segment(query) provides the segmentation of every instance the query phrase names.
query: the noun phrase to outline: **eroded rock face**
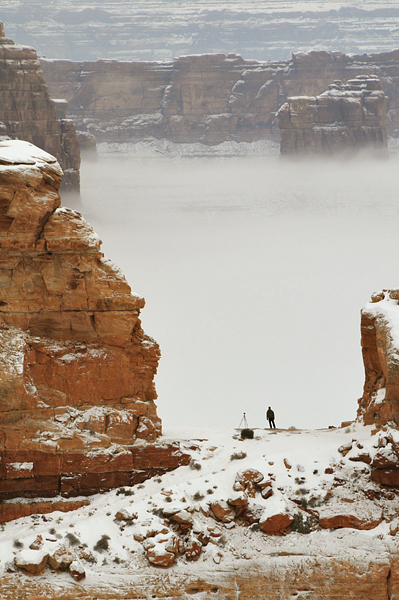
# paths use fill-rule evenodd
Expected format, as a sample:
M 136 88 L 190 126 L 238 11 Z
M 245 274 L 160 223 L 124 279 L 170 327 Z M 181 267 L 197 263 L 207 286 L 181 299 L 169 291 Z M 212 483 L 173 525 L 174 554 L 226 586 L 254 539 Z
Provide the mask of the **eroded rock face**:
M 181 459 L 177 446 L 153 445 L 147 453 L 146 446 L 134 445 L 135 440 L 155 441 L 161 432 L 161 422 L 156 413 L 154 379 L 160 354 L 158 344 L 142 331 L 139 315 L 145 300 L 133 294 L 122 272 L 101 254 L 101 241 L 79 212 L 60 207 L 59 187 L 62 173 L 55 158 L 24 141 L 2 141 L 0 145 L 0 477 L 2 481 L 0 499 L 9 499 L 18 496 L 75 496 L 139 482 L 149 476 L 177 466 Z
M 345 84 L 338 80 L 330 85 L 328 90 L 319 96 L 305 96 L 289 97 L 287 101 L 276 114 L 281 134 L 281 153 L 286 155 L 311 154 L 332 154 L 340 152 L 367 149 L 380 152 L 387 151 L 386 115 L 388 108 L 388 102 L 382 89 L 381 82 L 376 76 L 359 76 Z
M 66 191 L 79 191 L 80 179 L 80 154 L 75 125 L 70 119 L 66 119 L 66 113 L 57 117 L 57 103 L 52 100 L 49 95 L 46 82 L 36 52 L 33 48 L 16 44 L 9 38 L 5 37 L 3 24 L 0 22 L 0 91 L 2 100 L 0 106 L 0 134 L 8 136 L 13 139 L 26 140 L 55 156 L 64 170 L 63 187 Z
M 323 93 L 333 81 L 340 80 L 345 83 L 357 77 L 375 75 L 381 80 L 382 89 L 390 104 L 387 121 L 388 134 L 397 136 L 399 132 L 399 50 L 391 52 L 371 55 L 349 56 L 340 52 L 317 51 L 292 53 L 292 60 L 276 62 L 246 60 L 235 54 L 222 54 L 183 56 L 171 62 L 121 62 L 113 61 L 75 62 L 42 59 L 41 63 L 52 98 L 65 97 L 69 103 L 69 114 L 74 120 L 79 130 L 93 134 L 98 141 L 115 142 L 137 141 L 151 136 L 178 142 L 201 142 L 205 144 L 216 144 L 226 141 L 251 142 L 263 139 L 279 140 L 279 134 L 275 114 L 290 96 L 317 96 Z
M 396 325 L 399 315 L 398 290 L 385 290 L 372 295 L 371 301 L 364 307 L 361 313 L 361 341 L 363 358 L 365 370 L 365 381 L 363 395 L 359 402 L 358 417 L 362 419 L 365 424 L 375 424 L 381 426 L 392 421 L 399 425 L 399 366 L 398 355 L 399 341 L 396 334 Z

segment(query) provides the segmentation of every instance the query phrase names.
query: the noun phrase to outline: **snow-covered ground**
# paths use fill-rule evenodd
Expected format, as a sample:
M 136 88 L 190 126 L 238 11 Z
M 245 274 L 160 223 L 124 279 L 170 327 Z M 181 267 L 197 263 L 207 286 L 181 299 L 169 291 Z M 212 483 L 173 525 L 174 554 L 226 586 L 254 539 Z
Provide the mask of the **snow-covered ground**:
M 351 460 L 361 452 L 372 458 L 390 435 L 397 441 L 399 437 L 397 430 L 378 432 L 355 423 L 343 428 L 323 430 L 255 430 L 254 439 L 241 440 L 238 430 L 212 429 L 166 430 L 165 440 L 182 440 L 182 445 L 191 456 L 190 464 L 131 488 L 123 488 L 90 497 L 90 505 L 66 514 L 58 512 L 22 518 L 3 525 L 0 538 L 0 574 L 15 574 L 14 558 L 30 560 L 44 554 L 52 555 L 63 545 L 86 575 L 84 585 L 94 586 L 100 579 L 103 585 L 112 580 L 113 584 L 132 574 L 147 576 L 154 567 L 148 559 L 152 552 L 161 556 L 172 555 L 171 573 L 176 573 L 189 564 L 198 571 L 220 567 L 228 570 L 241 561 L 265 561 L 278 555 L 336 556 L 342 559 L 358 556 L 359 551 L 378 554 L 398 551 L 398 543 L 392 533 L 396 522 L 397 506 L 396 494 L 388 489 L 382 490 L 370 481 L 370 467 L 366 463 Z M 268 535 L 259 527 L 267 518 L 280 513 L 300 515 L 300 523 L 309 518 L 306 533 L 300 533 L 297 522 L 282 535 Z M 248 499 L 248 505 L 255 517 L 226 518 L 224 522 L 215 518 L 210 505 L 229 501 L 236 499 L 240 494 Z M 249 488 L 244 492 L 237 492 L 237 475 L 250 469 L 259 471 L 272 488 L 272 494 L 263 499 L 260 487 L 252 496 Z M 316 516 L 352 514 L 368 529 L 347 528 L 332 530 L 319 528 Z M 69 578 L 70 574 L 56 572 L 47 566 L 41 576 L 41 581 L 59 583 Z M 195 562 L 189 557 L 188 548 L 194 541 L 200 549 Z M 29 549 L 32 544 L 39 549 Z

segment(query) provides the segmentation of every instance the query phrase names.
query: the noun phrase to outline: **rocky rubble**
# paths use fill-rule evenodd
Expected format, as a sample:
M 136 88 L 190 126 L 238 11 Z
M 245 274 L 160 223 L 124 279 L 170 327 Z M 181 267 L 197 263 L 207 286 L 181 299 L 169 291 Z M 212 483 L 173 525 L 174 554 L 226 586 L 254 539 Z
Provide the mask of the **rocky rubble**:
M 161 422 L 156 413 L 154 379 L 160 354 L 158 344 L 143 332 L 139 316 L 144 304 L 143 298 L 134 295 L 120 270 L 101 253 L 101 241 L 79 212 L 60 207 L 59 189 L 62 173 L 56 159 L 25 141 L 2 141 L 0 145 L 0 373 L 0 500 L 10 500 L 19 496 L 38 498 L 81 496 L 123 485 L 132 485 L 153 474 L 175 467 L 183 460 L 177 445 L 154 444 L 147 450 L 146 443 L 156 441 L 161 431 Z M 3 518 L 15 516 L 16 505 L 2 511 Z M 22 505 L 20 514 L 27 514 Z
M 60 119 L 57 115 L 57 102 L 50 98 L 39 60 L 36 52 L 33 48 L 16 44 L 9 38 L 5 37 L 3 23 L 0 22 L 0 92 L 2 100 L 0 106 L 0 134 L 15 139 L 28 141 L 56 157 L 63 169 L 63 190 L 78 192 L 80 183 L 80 154 L 75 125 L 72 120 L 66 118 L 66 109 Z

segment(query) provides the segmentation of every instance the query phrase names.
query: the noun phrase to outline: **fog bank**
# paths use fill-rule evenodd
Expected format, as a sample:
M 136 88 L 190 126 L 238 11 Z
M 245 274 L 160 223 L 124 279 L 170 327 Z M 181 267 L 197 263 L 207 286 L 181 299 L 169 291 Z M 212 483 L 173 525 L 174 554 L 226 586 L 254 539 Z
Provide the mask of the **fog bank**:
M 357 399 L 362 395 L 363 375 L 360 342 L 360 310 L 375 290 L 398 286 L 396 234 L 399 213 L 397 185 L 398 159 L 396 154 L 387 161 L 373 161 L 365 157 L 350 161 L 287 161 L 275 156 L 191 158 L 135 154 L 102 156 L 95 162 L 82 163 L 82 195 L 79 209 L 103 239 L 103 252 L 123 269 L 133 290 L 147 299 L 142 315 L 143 329 L 160 343 L 162 356 L 156 381 L 159 413 L 165 426 L 238 426 L 245 410 L 250 426 L 265 427 L 264 412 L 270 404 L 275 410 L 277 427 L 323 427 L 356 417 Z M 63 204 L 72 205 L 74 201 L 64 196 Z

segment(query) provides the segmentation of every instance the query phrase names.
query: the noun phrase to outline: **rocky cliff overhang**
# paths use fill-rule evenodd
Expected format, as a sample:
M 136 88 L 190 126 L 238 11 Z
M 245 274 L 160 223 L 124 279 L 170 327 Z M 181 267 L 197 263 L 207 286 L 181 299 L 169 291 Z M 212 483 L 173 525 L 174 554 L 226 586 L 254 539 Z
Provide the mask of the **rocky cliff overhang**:
M 276 114 L 281 136 L 281 153 L 294 155 L 303 154 L 333 154 L 341 152 L 351 152 L 368 149 L 381 154 L 387 152 L 386 116 L 389 104 L 379 79 L 375 76 L 359 76 L 345 84 L 336 80 L 327 91 L 316 97 L 306 96 L 289 97 L 287 101 Z
M 26 142 L 18 141 L 2 141 L 0 148 L 0 501 L 21 496 L 31 497 L 75 496 L 135 483 L 155 473 L 176 466 L 181 458 L 176 447 L 166 448 L 161 443 L 146 451 L 146 442 L 155 442 L 161 431 L 161 423 L 156 413 L 154 379 L 160 354 L 158 344 L 142 331 L 139 315 L 144 305 L 144 299 L 133 294 L 122 272 L 101 254 L 101 241 L 79 212 L 60 207 L 59 189 L 62 173 L 54 157 Z

